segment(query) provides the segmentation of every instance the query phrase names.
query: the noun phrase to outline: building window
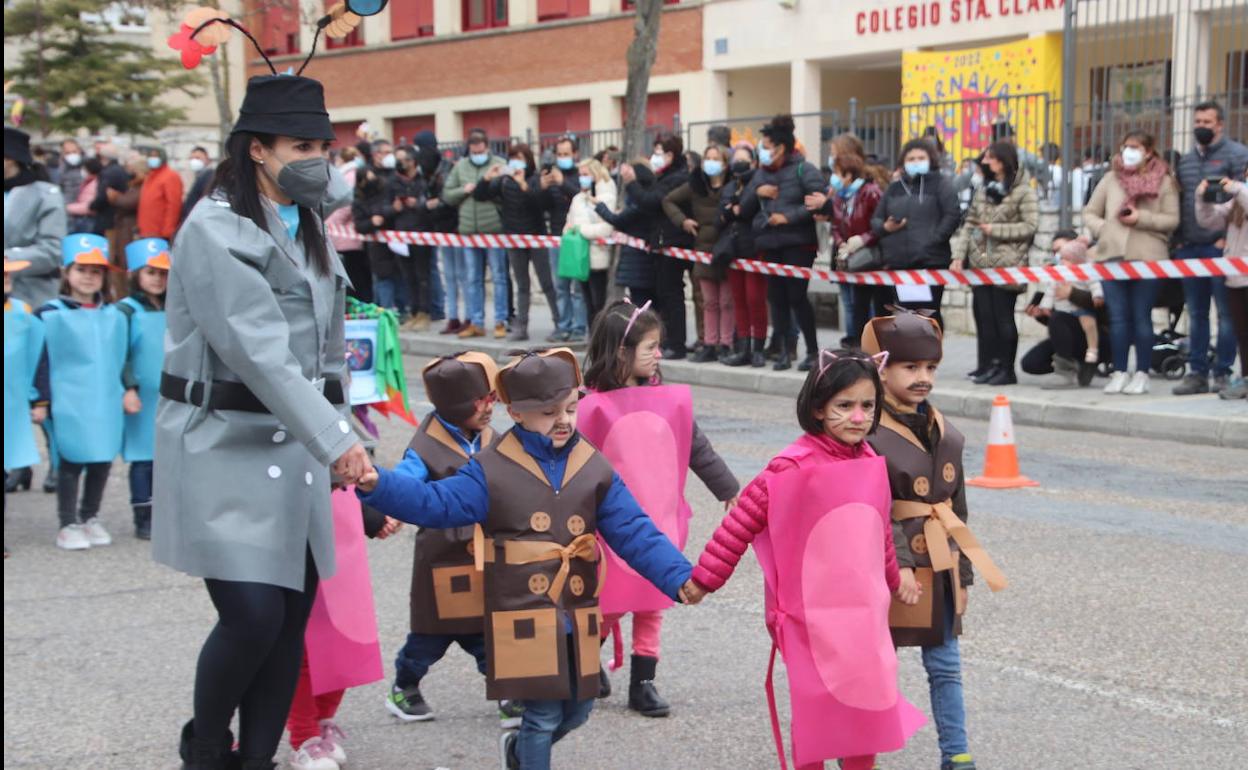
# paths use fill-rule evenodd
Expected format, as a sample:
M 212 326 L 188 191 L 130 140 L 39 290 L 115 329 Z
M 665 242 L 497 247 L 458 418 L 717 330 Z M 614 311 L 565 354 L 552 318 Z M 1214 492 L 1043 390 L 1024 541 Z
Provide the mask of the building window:
M 537 7 L 537 17 L 539 22 L 582 17 L 589 15 L 589 0 L 538 0 Z
M 300 49 L 300 28 L 298 7 L 286 7 L 278 5 L 272 5 L 262 10 L 262 31 L 258 38 L 266 54 L 272 56 L 298 53 Z
M 364 46 L 363 28 L 363 22 L 342 39 L 325 38 L 326 50 L 333 50 L 356 47 Z M 325 0 L 325 10 L 328 11 L 339 0 Z
M 492 28 L 504 27 L 508 26 L 508 13 L 507 0 L 462 0 L 463 6 L 463 30 L 468 31 Z
M 1171 59 L 1098 67 L 1090 70 L 1090 87 L 1092 119 L 1097 121 L 1109 119 L 1122 119 L 1128 116 L 1170 112 L 1172 95 L 1171 84 Z
M 400 40 L 431 36 L 434 34 L 434 23 L 433 0 L 391 0 L 390 4 L 391 12 L 391 40 Z

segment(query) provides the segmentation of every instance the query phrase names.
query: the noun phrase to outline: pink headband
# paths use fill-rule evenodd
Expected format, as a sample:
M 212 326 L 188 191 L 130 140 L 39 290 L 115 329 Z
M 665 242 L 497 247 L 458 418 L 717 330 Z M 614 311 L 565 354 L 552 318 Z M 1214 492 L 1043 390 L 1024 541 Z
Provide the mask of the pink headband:
M 631 329 L 641 314 L 651 307 L 652 301 L 648 300 L 642 305 L 635 308 L 631 315 L 625 328 L 621 344 L 624 344 Z M 625 301 L 632 305 L 631 300 L 626 298 Z
M 822 377 L 831 364 L 839 360 L 850 360 L 871 361 L 875 363 L 878 371 L 881 375 L 887 363 L 890 353 L 886 350 L 874 355 L 869 355 L 864 353 L 845 356 L 838 356 L 833 352 L 822 348 L 819 353 L 819 362 L 820 366 L 817 376 L 817 380 Z

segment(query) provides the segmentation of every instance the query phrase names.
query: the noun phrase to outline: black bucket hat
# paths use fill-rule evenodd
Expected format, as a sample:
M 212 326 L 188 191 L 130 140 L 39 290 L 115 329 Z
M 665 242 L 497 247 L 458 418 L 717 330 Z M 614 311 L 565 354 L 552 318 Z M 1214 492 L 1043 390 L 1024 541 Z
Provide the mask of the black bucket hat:
M 29 167 L 34 161 L 30 151 L 30 136 L 25 132 L 7 125 L 4 129 L 4 157 Z
M 296 75 L 261 75 L 249 79 L 245 97 L 232 133 L 242 132 L 261 133 L 308 139 L 331 140 L 336 138 L 325 106 L 323 86 L 318 80 Z

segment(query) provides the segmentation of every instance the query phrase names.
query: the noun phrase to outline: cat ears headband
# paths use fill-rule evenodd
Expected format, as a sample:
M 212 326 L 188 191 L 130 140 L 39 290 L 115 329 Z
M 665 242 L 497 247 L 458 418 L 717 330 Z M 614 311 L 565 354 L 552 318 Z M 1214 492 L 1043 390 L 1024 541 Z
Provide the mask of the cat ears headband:
M 889 357 L 889 352 L 886 350 L 874 355 L 869 355 L 865 353 L 857 353 L 840 355 L 822 348 L 819 353 L 819 366 L 817 379 L 821 378 L 832 364 L 840 360 L 846 360 L 869 361 L 875 364 L 878 372 L 882 374 Z
M 647 300 L 644 304 L 634 309 L 625 328 L 621 344 L 626 340 L 633 326 L 642 313 L 651 308 L 652 300 Z M 625 301 L 632 305 L 631 299 L 625 298 Z
M 204 56 L 213 54 L 218 46 L 228 41 L 232 28 L 237 29 L 251 42 L 274 75 L 278 74 L 276 68 L 254 36 L 241 24 L 233 19 L 223 10 L 206 7 L 196 7 L 187 12 L 178 32 L 167 39 L 167 46 L 181 53 L 181 61 L 185 69 L 196 69 Z M 295 74 L 300 76 L 315 54 L 317 43 L 322 32 L 332 39 L 346 38 L 362 21 L 362 17 L 378 14 L 387 4 L 388 0 L 345 0 L 334 5 L 324 16 L 317 20 L 315 34 L 308 54 Z

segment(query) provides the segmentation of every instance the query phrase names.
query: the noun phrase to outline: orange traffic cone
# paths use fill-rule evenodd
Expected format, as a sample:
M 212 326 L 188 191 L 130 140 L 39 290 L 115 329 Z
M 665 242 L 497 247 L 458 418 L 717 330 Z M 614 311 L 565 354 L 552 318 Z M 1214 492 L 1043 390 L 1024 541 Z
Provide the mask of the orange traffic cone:
M 1005 395 L 997 395 L 994 400 L 990 417 L 989 433 L 983 475 L 967 481 L 968 485 L 997 489 L 1039 486 L 1038 482 L 1021 475 L 1015 442 L 1009 402 Z

